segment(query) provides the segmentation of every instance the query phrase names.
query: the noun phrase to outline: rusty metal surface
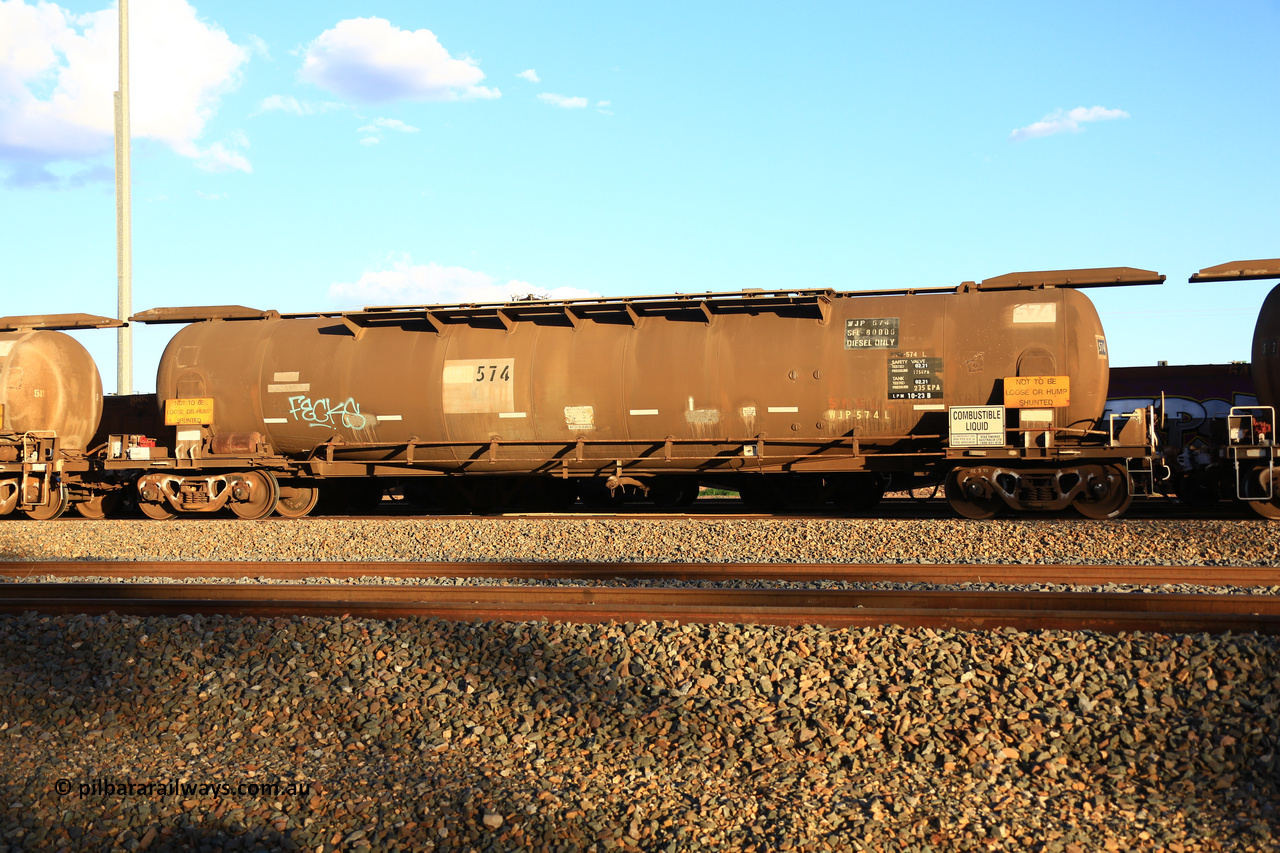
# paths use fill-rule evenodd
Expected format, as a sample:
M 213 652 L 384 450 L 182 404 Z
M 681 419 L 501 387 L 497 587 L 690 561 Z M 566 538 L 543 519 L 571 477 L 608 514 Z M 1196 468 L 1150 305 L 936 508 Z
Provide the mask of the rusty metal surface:
M 0 577 L 218 577 L 229 578 L 256 577 L 283 580 L 317 577 L 338 578 L 382 577 L 395 578 L 486 577 L 521 579 L 620 579 L 821 581 L 1033 584 L 1038 583 L 1095 585 L 1108 583 L 1138 585 L 1187 584 L 1246 587 L 1280 587 L 1280 567 L 1091 565 L 857 564 L 798 563 L 766 564 L 731 563 L 725 564 L 624 562 L 612 563 L 411 562 L 24 562 L 0 562 Z
M 432 616 L 465 621 L 550 619 L 587 623 L 648 620 L 777 624 L 821 624 L 833 627 L 888 624 L 975 629 L 997 628 L 1122 631 L 1280 633 L 1280 597 L 1113 594 L 870 592 L 817 592 L 794 590 L 706 590 L 666 589 L 353 586 L 128 584 L 20 584 L 5 586 L 0 612 L 112 612 L 145 615 L 183 614 L 357 616 L 384 618 Z
M 0 332 L 44 330 L 63 330 L 109 328 L 117 328 L 127 325 L 124 321 L 114 318 L 82 313 L 31 315 L 0 317 Z
M 1045 287 L 1087 288 L 1117 286 L 1156 285 L 1164 282 L 1167 277 L 1157 272 L 1127 267 L 1083 269 L 1009 273 L 1001 276 L 985 279 L 976 285 L 977 289 L 986 290 Z
M 3 413 L 3 431 L 18 433 L 55 432 L 63 450 L 83 450 L 97 429 L 103 406 L 101 379 L 92 357 L 84 347 L 72 337 L 56 331 L 36 330 L 16 332 L 0 332 L 0 407 Z
M 432 311 L 384 309 L 346 315 L 197 323 L 178 332 L 164 354 L 157 379 L 160 399 L 214 397 L 215 414 L 206 434 L 261 431 L 278 452 L 304 455 L 326 442 L 348 460 L 384 461 L 406 451 L 386 448 L 416 442 L 415 460 L 449 470 L 530 471 L 529 459 L 599 462 L 644 456 L 650 469 L 689 467 L 685 459 L 713 457 L 722 466 L 751 469 L 747 446 L 761 438 L 800 442 L 790 458 L 816 454 L 826 441 L 849 458 L 849 435 L 891 454 L 940 448 L 947 426 L 944 406 L 1000 403 L 1003 377 L 1037 372 L 1071 376 L 1071 405 L 1054 410 L 1053 426 L 1092 426 L 1101 414 L 1108 368 L 1103 333 L 1092 303 L 1075 289 L 1049 288 L 903 296 L 864 296 L 805 291 L 787 300 L 775 294 L 700 295 L 556 305 L 546 303 Z M 524 442 L 517 459 L 485 453 L 495 443 Z M 899 459 L 897 467 L 918 466 L 918 461 Z M 934 437 L 902 443 L 907 434 Z
M 1280 258 L 1229 262 L 1204 268 L 1189 278 L 1190 283 L 1236 280 L 1254 280 L 1280 278 Z
M 1280 285 L 1276 285 L 1265 299 L 1259 313 L 1252 342 L 1251 355 L 1253 378 L 1259 403 L 1265 406 L 1280 407 Z M 1276 261 L 1277 267 L 1280 268 L 1280 261 Z
M 255 320 L 279 318 L 279 313 L 274 311 L 266 311 L 235 305 L 216 306 L 170 307 L 160 307 L 137 313 L 130 317 L 131 321 L 149 324 L 169 324 L 186 323 L 210 320 Z

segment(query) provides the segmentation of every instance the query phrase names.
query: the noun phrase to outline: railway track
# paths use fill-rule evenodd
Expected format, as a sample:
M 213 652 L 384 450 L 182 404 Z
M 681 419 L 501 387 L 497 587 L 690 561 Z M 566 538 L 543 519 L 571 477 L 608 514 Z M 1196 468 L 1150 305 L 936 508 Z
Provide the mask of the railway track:
M 416 505 L 399 498 L 386 497 L 379 505 L 360 510 L 314 512 L 303 519 L 284 518 L 274 515 L 258 521 L 293 525 L 308 518 L 319 518 L 370 521 L 425 519 L 540 518 L 587 520 L 616 519 L 671 520 L 832 519 L 881 519 L 885 520 L 954 519 L 958 516 L 942 498 L 887 498 L 867 512 L 853 513 L 829 505 L 796 506 L 776 511 L 754 510 L 738 499 L 699 500 L 696 504 L 680 510 L 645 504 L 632 504 L 609 509 L 579 505 L 564 511 L 548 511 L 515 509 L 465 512 Z M 1128 520 L 1258 520 L 1257 516 L 1241 503 L 1224 502 L 1208 506 L 1186 506 L 1165 498 L 1136 498 L 1124 517 Z M 1069 510 L 1057 513 L 1028 514 L 1021 517 L 1029 520 L 1055 518 L 1085 521 L 1078 513 Z M 98 519 L 85 519 L 74 513 L 68 513 L 55 521 L 59 523 L 94 523 Z M 139 512 L 115 516 L 116 520 L 136 520 L 146 518 Z M 229 510 L 203 517 L 203 519 L 235 518 Z
M 30 577 L 264 578 L 271 580 L 296 580 L 318 577 L 349 579 L 371 577 L 413 579 L 472 577 L 524 579 L 623 580 L 654 579 L 689 581 L 770 580 L 800 582 L 829 581 L 860 582 L 892 582 L 1036 584 L 1040 583 L 1090 585 L 1122 584 L 1140 586 L 1183 584 L 1247 587 L 1280 587 L 1280 567 L 1109 565 L 830 563 L 695 563 L 649 562 L 574 563 L 476 562 L 276 562 L 230 561 L 192 562 L 13 561 L 0 563 L 0 577 L 20 579 Z
M 831 627 L 892 625 L 975 630 L 1000 628 L 1124 632 L 1198 633 L 1251 632 L 1280 635 L 1280 596 L 1150 593 L 1079 593 L 1007 591 L 919 591 L 704 588 L 468 586 L 356 584 L 132 583 L 79 582 L 75 583 L 11 583 L 0 586 L 0 613 L 107 613 L 165 615 L 194 614 L 267 617 L 303 615 L 319 617 L 352 616 L 375 618 L 433 617 L 464 621 L 529 621 L 545 619 L 580 623 L 663 621 L 690 623 L 818 624 Z

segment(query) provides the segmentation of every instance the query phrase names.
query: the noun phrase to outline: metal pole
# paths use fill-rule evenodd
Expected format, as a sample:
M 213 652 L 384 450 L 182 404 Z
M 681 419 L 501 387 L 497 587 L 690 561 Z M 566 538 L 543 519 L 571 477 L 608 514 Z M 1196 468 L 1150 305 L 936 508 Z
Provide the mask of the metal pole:
M 119 0 L 119 89 L 115 94 L 115 134 L 118 280 L 118 318 L 126 322 L 131 315 L 131 208 L 130 117 L 128 79 L 128 0 Z M 118 352 L 117 395 L 133 394 L 132 369 L 132 329 L 126 325 L 118 330 Z

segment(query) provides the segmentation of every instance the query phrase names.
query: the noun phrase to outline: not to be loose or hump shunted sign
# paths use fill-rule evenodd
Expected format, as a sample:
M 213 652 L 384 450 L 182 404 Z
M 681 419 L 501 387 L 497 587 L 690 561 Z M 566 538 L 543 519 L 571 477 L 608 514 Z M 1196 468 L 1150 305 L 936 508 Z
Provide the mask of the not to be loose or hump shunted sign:
M 992 406 L 954 406 L 949 408 L 949 438 L 951 447 L 988 447 L 1005 445 L 1005 407 L 998 405 Z
M 1070 376 L 1033 376 L 1003 377 L 1004 405 L 1011 408 L 1041 409 L 1066 407 L 1070 405 Z

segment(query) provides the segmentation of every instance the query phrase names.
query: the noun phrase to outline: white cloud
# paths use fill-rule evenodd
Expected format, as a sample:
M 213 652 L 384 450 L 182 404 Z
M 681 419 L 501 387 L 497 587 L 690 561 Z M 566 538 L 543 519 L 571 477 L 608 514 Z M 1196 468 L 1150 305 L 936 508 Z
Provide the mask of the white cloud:
M 365 135 L 359 142 L 363 145 L 376 145 L 382 141 L 383 132 L 389 130 L 404 133 L 418 133 L 419 129 L 400 120 L 379 117 L 370 124 L 360 127 L 357 132 Z
M 315 112 L 314 108 L 310 105 L 299 101 L 292 95 L 272 95 L 263 99 L 258 108 L 258 113 L 263 113 L 275 111 L 279 111 L 295 115 L 309 115 Z
M 516 76 L 533 83 L 538 83 L 542 82 L 535 70 L 531 68 L 518 73 Z
M 272 59 L 268 43 L 263 39 L 256 35 L 250 34 L 246 39 L 254 53 L 269 61 Z
M 206 172 L 224 172 L 235 171 L 252 172 L 252 165 L 239 149 L 249 148 L 249 140 L 243 132 L 237 130 L 225 140 L 214 143 L 200 153 L 196 160 L 196 166 Z
M 307 47 L 300 79 L 360 103 L 379 103 L 400 99 L 438 101 L 500 97 L 500 91 L 478 85 L 485 76 L 470 58 L 452 58 L 432 32 L 425 29 L 413 31 L 401 30 L 382 18 L 346 19 L 324 32 Z
M 113 8 L 77 15 L 45 0 L 31 6 L 24 0 L 0 0 L 0 158 L 31 174 L 32 169 L 51 175 L 46 166 L 59 161 L 82 162 L 112 151 L 114 134 L 113 93 L 118 87 L 118 12 Z M 235 87 L 250 52 L 232 42 L 218 26 L 201 20 L 186 0 L 135 0 L 130 21 L 130 60 L 131 128 L 134 139 L 151 138 L 194 160 L 221 156 L 216 150 L 202 148 L 199 141 L 223 94 Z
M 419 132 L 419 128 L 410 125 L 398 119 L 380 118 L 374 120 L 374 125 L 379 128 L 407 133 L 414 133 Z
M 302 101 L 291 95 L 271 95 L 262 100 L 253 115 L 258 115 L 276 111 L 299 116 L 305 116 L 327 112 L 337 109 L 345 109 L 345 104 L 329 101 L 318 102 Z
M 1069 111 L 1058 110 L 1039 121 L 1014 131 L 1010 135 L 1010 140 L 1016 142 L 1053 135 L 1064 132 L 1079 132 L 1083 130 L 1082 124 L 1095 121 L 1128 118 L 1129 114 L 1122 110 L 1097 106 L 1089 108 L 1078 107 Z
M 540 101 L 565 109 L 584 108 L 588 105 L 588 99 L 584 97 L 569 97 L 551 93 L 542 93 L 537 96 Z
M 503 302 L 535 292 L 544 293 L 551 299 L 585 298 L 597 295 L 587 291 L 573 288 L 559 288 L 547 291 L 536 288 L 527 282 L 513 279 L 501 284 L 486 273 L 459 267 L 446 267 L 436 263 L 413 264 L 407 256 L 394 262 L 390 269 L 365 272 L 356 283 L 334 283 L 329 290 L 330 301 L 342 305 L 382 305 L 482 303 Z

